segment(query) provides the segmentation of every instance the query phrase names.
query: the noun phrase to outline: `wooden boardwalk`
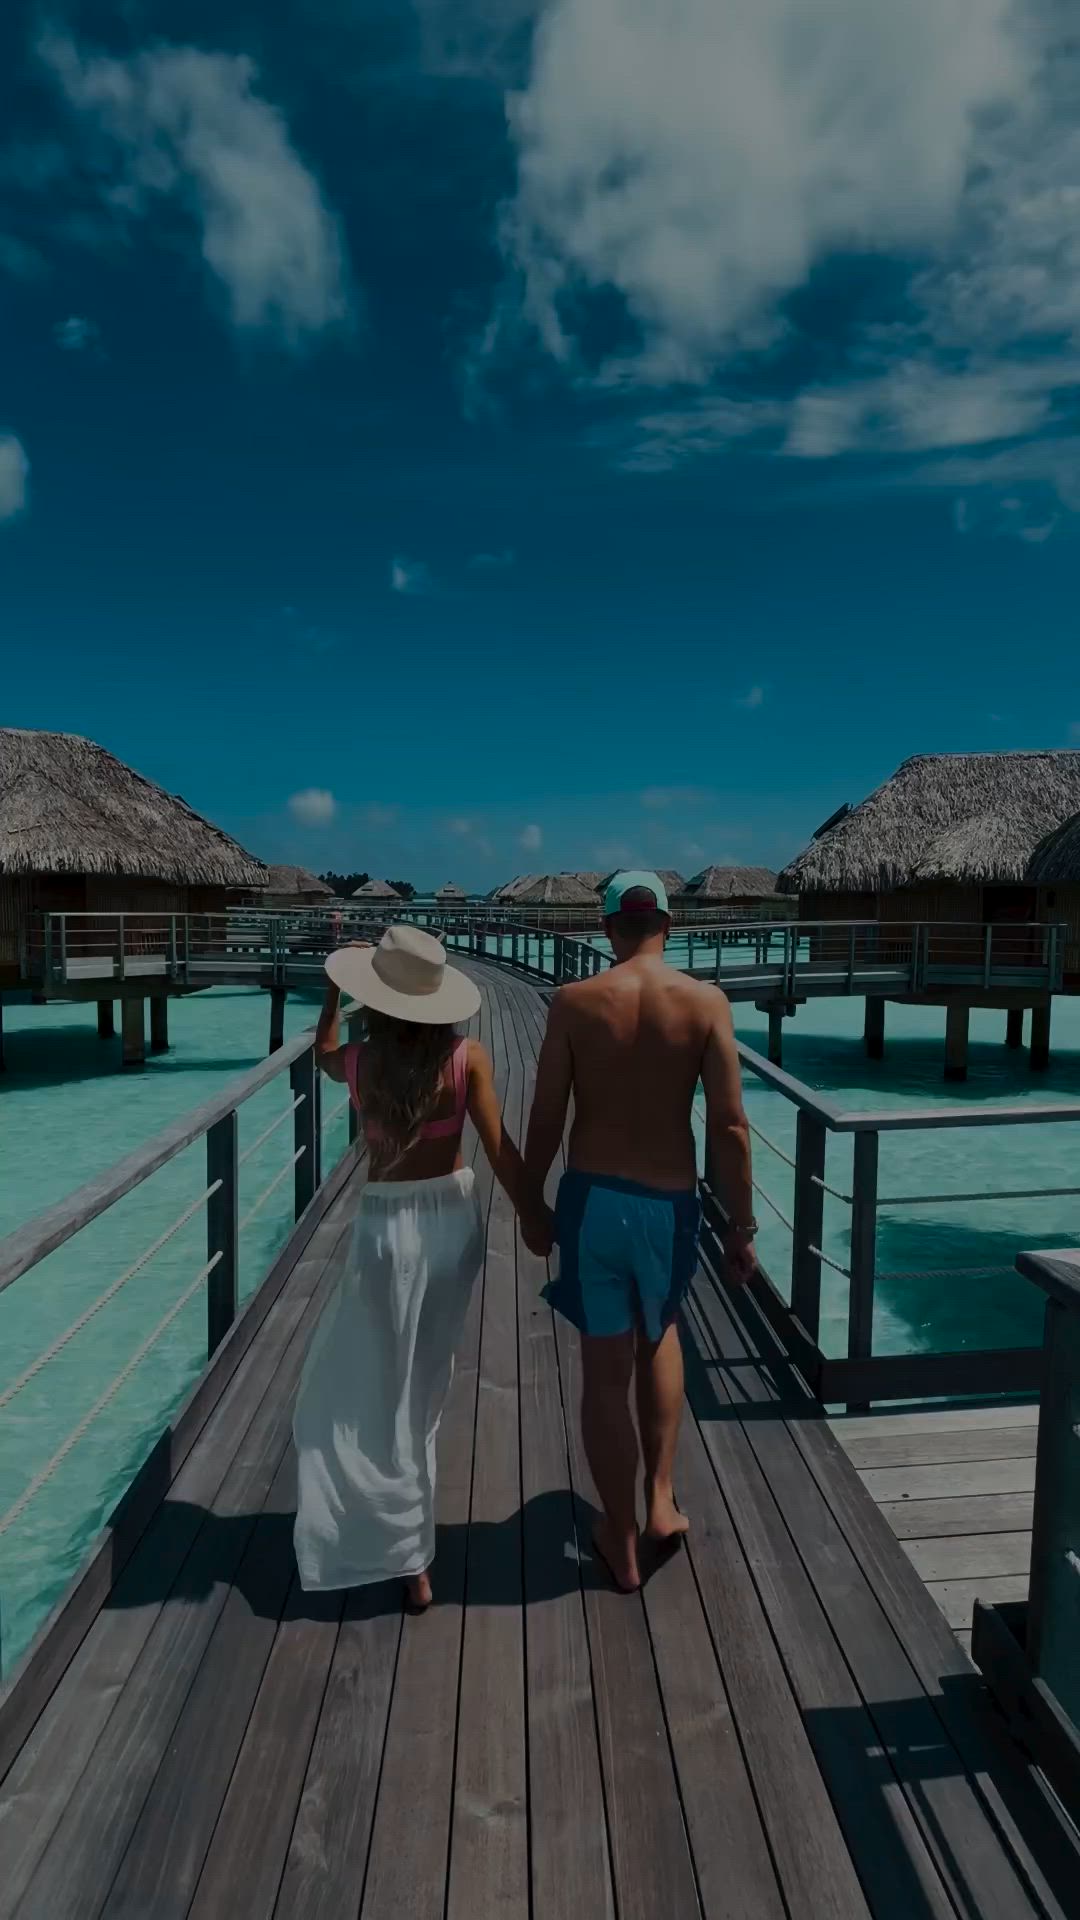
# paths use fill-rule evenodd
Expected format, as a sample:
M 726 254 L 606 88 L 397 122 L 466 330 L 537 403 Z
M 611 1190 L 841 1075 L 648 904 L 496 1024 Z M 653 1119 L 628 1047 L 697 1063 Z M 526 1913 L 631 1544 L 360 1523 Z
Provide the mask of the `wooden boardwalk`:
M 922 1408 L 835 1419 L 829 1423 L 859 1475 L 963 1645 L 969 1648 L 975 1598 L 992 1605 L 1028 1598 L 1039 1403 L 999 1403 L 982 1406 Z
M 641 1597 L 617 1596 L 588 1554 L 591 1488 L 573 1417 L 580 1368 L 575 1343 L 538 1300 L 544 1266 L 527 1254 L 481 1160 L 489 1242 L 440 1436 L 439 1542 L 433 1610 L 405 1618 L 393 1585 L 314 1601 L 298 1589 L 292 1555 L 291 1407 L 305 1344 L 344 1262 L 363 1169 L 352 1175 L 308 1242 L 109 1596 L 42 1694 L 0 1788 L 0 1914 L 24 1920 L 182 1920 L 695 1920 L 1023 1920 L 1075 1916 L 1080 1854 L 890 1527 L 748 1303 L 733 1304 L 703 1269 L 685 1322 L 690 1397 L 677 1486 L 693 1523 L 689 1547 L 654 1570 Z M 483 1035 L 493 1051 L 509 1125 L 522 1131 L 545 1008 L 532 985 L 484 970 Z

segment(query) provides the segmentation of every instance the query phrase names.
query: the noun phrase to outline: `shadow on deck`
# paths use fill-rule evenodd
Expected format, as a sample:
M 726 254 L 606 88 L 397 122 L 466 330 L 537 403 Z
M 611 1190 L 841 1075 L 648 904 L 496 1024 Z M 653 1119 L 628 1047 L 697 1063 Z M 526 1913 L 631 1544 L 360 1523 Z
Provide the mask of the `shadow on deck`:
M 684 1327 L 691 1409 L 680 1446 L 679 1491 L 694 1524 L 688 1548 L 654 1569 L 641 1597 L 616 1596 L 588 1553 L 591 1489 L 573 1418 L 580 1366 L 575 1344 L 538 1299 L 543 1267 L 521 1247 L 509 1209 L 480 1167 L 489 1242 L 441 1432 L 436 1604 L 423 1619 L 403 1617 L 396 1585 L 319 1599 L 300 1592 L 292 1555 L 291 1405 L 309 1333 L 343 1266 L 363 1171 L 352 1174 L 314 1232 L 100 1610 L 37 1704 L 36 1717 L 0 1788 L 1 1915 L 50 1920 L 97 1916 L 437 1920 L 721 1920 L 975 1920 L 1075 1914 L 1080 1856 L 951 1632 L 839 1447 L 748 1303 L 732 1301 L 703 1267 Z M 513 1131 L 524 1126 L 544 1011 L 531 985 L 483 970 L 483 1022 Z

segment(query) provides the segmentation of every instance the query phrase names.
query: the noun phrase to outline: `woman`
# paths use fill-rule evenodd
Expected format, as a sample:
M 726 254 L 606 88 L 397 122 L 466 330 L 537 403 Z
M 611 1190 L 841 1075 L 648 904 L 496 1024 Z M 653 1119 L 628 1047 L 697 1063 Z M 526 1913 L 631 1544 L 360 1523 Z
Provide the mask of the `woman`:
M 473 1169 L 462 1162 L 461 1144 L 466 1115 L 472 1119 L 495 1175 L 523 1217 L 523 1232 L 535 1252 L 551 1250 L 549 1222 L 529 1206 L 520 1154 L 503 1127 L 490 1058 L 478 1041 L 458 1038 L 453 1025 L 477 1013 L 481 995 L 467 976 L 447 966 L 441 942 L 412 926 L 390 926 L 377 948 L 351 946 L 335 951 L 325 962 L 330 979 L 315 1041 L 321 1070 L 345 1086 L 364 1123 L 371 1175 L 361 1197 L 348 1270 L 317 1328 L 301 1381 L 293 1423 L 299 1472 L 295 1544 L 301 1583 L 309 1591 L 368 1584 L 395 1575 L 405 1580 L 408 1605 L 421 1610 L 432 1601 L 428 1570 L 434 1554 L 435 1441 L 471 1293 L 483 1257 L 484 1229 Z M 358 1045 L 338 1046 L 338 1000 L 342 987 L 367 1008 L 367 1039 Z

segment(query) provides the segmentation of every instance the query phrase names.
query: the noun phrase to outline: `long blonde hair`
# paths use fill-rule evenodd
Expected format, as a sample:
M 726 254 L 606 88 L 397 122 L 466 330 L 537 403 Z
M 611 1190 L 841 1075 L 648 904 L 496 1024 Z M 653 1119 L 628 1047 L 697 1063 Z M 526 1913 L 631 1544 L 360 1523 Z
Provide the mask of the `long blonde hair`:
M 452 1025 L 428 1025 L 406 1021 L 369 1009 L 367 1016 L 364 1105 L 379 1130 L 377 1161 L 382 1169 L 395 1164 L 415 1145 L 422 1128 L 438 1104 L 443 1088 L 444 1070 L 458 1038 Z

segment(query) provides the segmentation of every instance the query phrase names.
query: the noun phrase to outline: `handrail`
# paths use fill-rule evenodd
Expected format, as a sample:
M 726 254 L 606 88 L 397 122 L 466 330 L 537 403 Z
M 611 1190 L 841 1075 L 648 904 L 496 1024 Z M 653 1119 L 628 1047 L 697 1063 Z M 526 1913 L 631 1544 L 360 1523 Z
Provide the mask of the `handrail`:
M 223 1091 L 153 1136 L 151 1140 L 96 1176 L 68 1196 L 0 1240 L 0 1293 L 108 1209 L 111 1205 L 149 1177 L 299 1059 L 312 1047 L 312 1031 L 299 1035 L 229 1085 Z

